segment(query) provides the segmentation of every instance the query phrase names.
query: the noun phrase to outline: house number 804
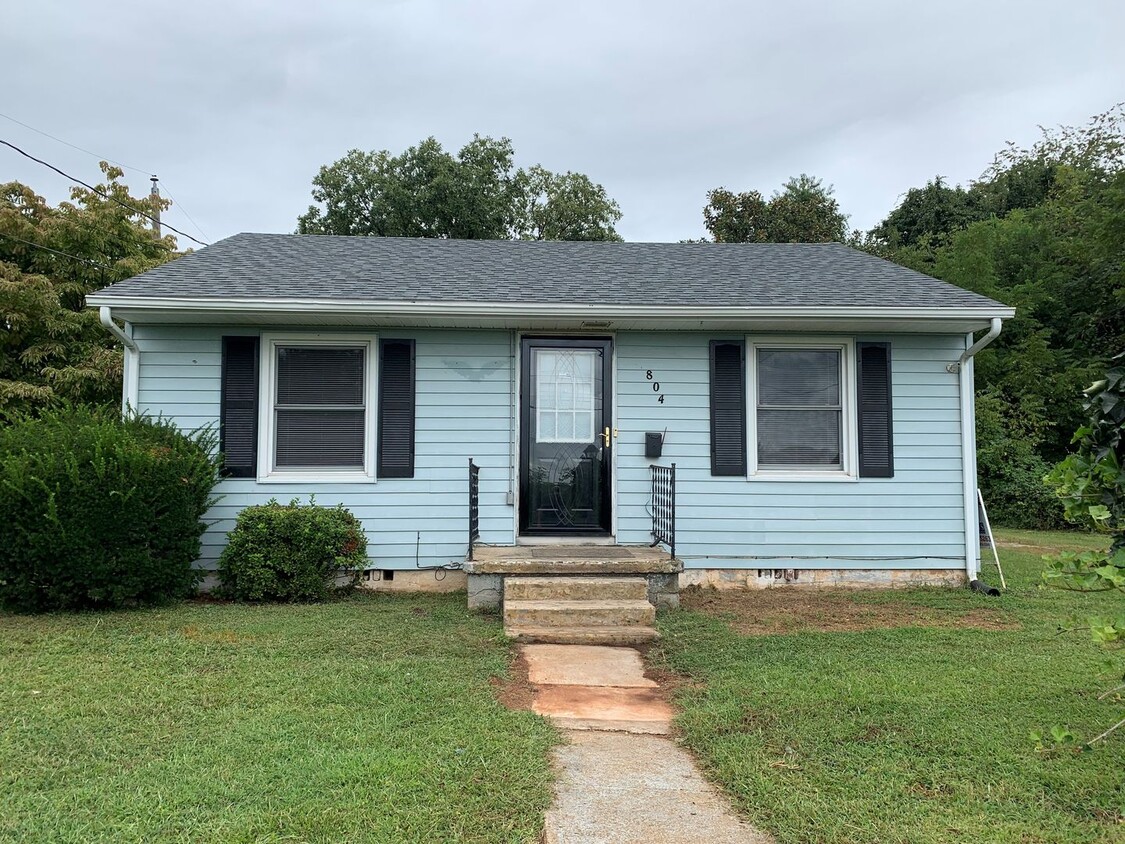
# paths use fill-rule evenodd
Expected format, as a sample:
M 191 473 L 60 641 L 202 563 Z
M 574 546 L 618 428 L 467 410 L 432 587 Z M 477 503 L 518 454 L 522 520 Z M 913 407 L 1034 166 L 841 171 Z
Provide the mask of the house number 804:
M 654 379 L 653 371 L 651 369 L 646 371 L 646 380 L 651 381 L 653 392 L 659 394 L 657 401 L 661 404 L 663 404 L 665 400 L 665 396 L 660 391 L 660 382 Z

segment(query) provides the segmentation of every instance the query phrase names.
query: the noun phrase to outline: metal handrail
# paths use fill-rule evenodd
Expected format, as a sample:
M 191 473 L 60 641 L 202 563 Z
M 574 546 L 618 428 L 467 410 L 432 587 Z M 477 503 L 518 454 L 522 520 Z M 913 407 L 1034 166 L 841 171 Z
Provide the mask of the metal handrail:
M 675 558 L 676 496 L 675 484 L 676 464 L 672 463 L 669 467 L 655 465 L 651 466 L 652 480 L 652 525 L 653 547 L 661 543 L 668 545 L 671 557 Z
M 479 521 L 479 473 L 480 467 L 475 464 L 472 458 L 469 458 L 468 513 L 468 560 L 472 562 L 474 543 L 480 538 Z

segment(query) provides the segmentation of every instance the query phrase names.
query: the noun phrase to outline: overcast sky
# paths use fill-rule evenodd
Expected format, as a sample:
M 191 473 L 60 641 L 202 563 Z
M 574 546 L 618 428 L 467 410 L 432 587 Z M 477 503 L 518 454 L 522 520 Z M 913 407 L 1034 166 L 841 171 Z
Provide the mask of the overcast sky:
M 426 0 L 327 2 L 288 0 L 102 3 L 0 0 L 6 62 L 0 112 L 105 157 L 154 173 L 211 241 L 242 231 L 293 231 L 318 168 L 353 148 L 401 150 L 430 134 L 455 151 L 475 133 L 512 138 L 519 164 L 583 172 L 604 185 L 625 213 L 618 229 L 627 240 L 672 241 L 704 234 L 701 211 L 709 188 L 774 192 L 790 176 L 804 171 L 831 183 L 853 227 L 870 228 L 892 209 L 903 192 L 937 174 L 959 183 L 978 176 L 1005 141 L 1034 142 L 1038 125 L 1079 124 L 1125 98 L 1125 3 L 1120 0 L 880 2 L 533 2 L 510 0 Z M 0 136 L 90 182 L 98 177 L 97 160 L 0 117 Z M 0 181 L 22 180 L 54 202 L 66 197 L 67 181 L 0 146 Z M 175 207 L 165 219 L 199 238 L 201 232 Z M 148 191 L 145 173 L 126 171 L 134 192 Z

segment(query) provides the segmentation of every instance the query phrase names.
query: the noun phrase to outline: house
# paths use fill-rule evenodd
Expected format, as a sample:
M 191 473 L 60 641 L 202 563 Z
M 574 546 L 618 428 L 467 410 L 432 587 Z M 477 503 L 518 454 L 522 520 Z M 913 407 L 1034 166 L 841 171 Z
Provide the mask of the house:
M 486 604 L 504 568 L 551 556 L 534 545 L 563 548 L 577 572 L 583 559 L 616 555 L 663 559 L 664 581 L 744 588 L 781 583 L 961 583 L 978 573 L 972 356 L 1015 311 L 984 297 L 838 244 L 686 244 L 473 241 L 241 234 L 100 291 L 87 299 L 126 346 L 124 402 L 129 407 L 174 419 L 184 430 L 219 422 L 227 469 L 199 565 L 213 567 L 239 508 L 276 498 L 344 504 L 361 519 L 369 536 L 370 580 L 385 587 L 463 583 L 462 563 L 477 580 L 474 601 Z

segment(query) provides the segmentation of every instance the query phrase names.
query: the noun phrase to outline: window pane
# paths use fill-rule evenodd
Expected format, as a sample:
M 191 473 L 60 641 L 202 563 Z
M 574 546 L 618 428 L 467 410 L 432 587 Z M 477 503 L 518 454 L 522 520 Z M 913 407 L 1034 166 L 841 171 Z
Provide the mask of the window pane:
M 759 349 L 757 353 L 758 406 L 840 406 L 840 351 L 832 349 L 812 350 L 788 349 Z
M 839 410 L 777 410 L 759 409 L 757 414 L 758 464 L 763 467 L 776 466 L 822 468 L 841 468 L 841 414 Z
M 276 409 L 276 468 L 332 467 L 364 469 L 364 410 L 298 410 Z
M 277 351 L 277 405 L 331 405 L 362 406 L 364 401 L 364 349 L 354 348 L 279 347 Z

